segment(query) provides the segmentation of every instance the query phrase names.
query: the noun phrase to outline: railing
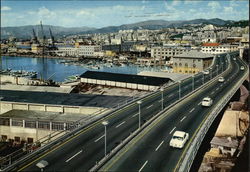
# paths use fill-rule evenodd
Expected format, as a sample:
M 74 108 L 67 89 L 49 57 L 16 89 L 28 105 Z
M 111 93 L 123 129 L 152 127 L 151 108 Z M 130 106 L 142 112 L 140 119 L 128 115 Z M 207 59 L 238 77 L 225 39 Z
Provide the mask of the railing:
M 181 158 L 180 164 L 175 170 L 175 171 L 186 172 L 190 171 L 191 166 L 199 148 L 207 132 L 212 124 L 214 120 L 220 112 L 225 106 L 235 93 L 242 84 L 247 76 L 248 76 L 249 70 L 246 64 L 245 63 L 245 67 L 247 71 L 244 75 L 233 87 L 228 94 L 225 95 L 216 105 L 216 106 L 212 111 L 201 127 L 196 131 L 198 131 L 195 135 L 193 140 L 186 153 L 182 154 L 185 155 L 182 159 Z

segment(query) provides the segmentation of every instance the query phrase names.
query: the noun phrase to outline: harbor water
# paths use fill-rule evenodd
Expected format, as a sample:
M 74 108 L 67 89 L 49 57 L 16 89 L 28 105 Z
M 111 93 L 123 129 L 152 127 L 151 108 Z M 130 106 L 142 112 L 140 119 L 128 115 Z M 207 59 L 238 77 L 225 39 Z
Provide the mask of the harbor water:
M 131 64 L 129 65 L 122 65 L 122 66 L 99 64 L 97 63 L 98 67 L 94 66 L 89 66 L 84 64 L 80 65 L 68 63 L 61 63 L 66 61 L 62 59 L 48 58 L 38 58 L 24 57 L 16 56 L 18 57 L 6 56 L 2 56 L 1 59 L 1 70 L 11 69 L 13 70 L 36 71 L 37 73 L 37 78 L 47 79 L 51 79 L 57 82 L 61 82 L 65 81 L 66 78 L 73 75 L 80 75 L 88 70 L 95 71 L 99 71 L 116 73 L 131 74 L 136 74 L 142 71 L 154 71 L 167 70 L 167 68 L 146 67 L 140 67 L 136 65 Z

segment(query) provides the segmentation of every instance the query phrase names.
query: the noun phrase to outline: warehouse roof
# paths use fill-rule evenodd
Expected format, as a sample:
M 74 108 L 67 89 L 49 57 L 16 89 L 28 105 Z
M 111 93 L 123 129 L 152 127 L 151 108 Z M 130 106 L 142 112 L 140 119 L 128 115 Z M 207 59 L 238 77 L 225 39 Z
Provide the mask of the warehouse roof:
M 17 102 L 28 103 L 49 104 L 57 105 L 80 106 L 100 107 L 109 108 L 114 106 L 118 103 L 123 102 L 129 97 L 125 96 L 117 96 L 99 95 L 81 94 L 73 93 L 69 94 L 65 93 L 45 92 L 25 91 L 24 91 L 2 90 L 1 89 L 0 94 L 1 101 Z
M 185 52 L 181 54 L 174 56 L 174 58 L 197 58 L 201 59 L 206 58 L 213 58 L 214 55 L 200 52 L 195 50 L 192 50 L 188 52 Z
M 134 75 L 130 74 L 122 74 L 105 72 L 87 71 L 80 76 L 82 78 L 96 79 L 99 80 L 103 80 L 119 82 L 130 83 L 146 85 L 159 86 L 164 84 L 170 81 L 170 79 L 168 78 L 163 78 L 147 76 Z

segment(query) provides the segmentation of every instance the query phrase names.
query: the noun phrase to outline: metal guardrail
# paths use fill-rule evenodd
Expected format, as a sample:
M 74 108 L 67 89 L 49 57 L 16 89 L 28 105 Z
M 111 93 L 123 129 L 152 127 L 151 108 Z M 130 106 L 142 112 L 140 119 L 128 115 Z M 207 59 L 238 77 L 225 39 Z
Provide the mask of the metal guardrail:
M 115 107 L 110 111 L 98 117 L 87 123 L 80 123 L 81 119 L 75 122 L 75 126 L 74 124 L 70 129 L 74 129 L 69 133 L 67 133 L 58 138 L 42 147 L 32 152 L 29 152 L 29 154 L 16 161 L 4 169 L 2 170 L 10 170 L 12 169 L 19 164 L 23 163 L 33 157 L 41 154 L 46 150 L 48 150 L 62 143 L 65 139 L 78 134 L 83 129 L 89 125 L 90 125 L 101 119 L 102 119 L 115 112 L 128 105 L 130 105 L 134 103 L 139 100 L 147 98 L 153 96 L 157 96 L 155 95 L 159 93 L 159 90 L 155 90 L 154 92 L 151 92 L 143 96 L 144 97 L 131 98 L 131 100 L 128 99 L 123 105 Z M 199 88 L 198 86 L 198 88 L 191 92 L 187 95 L 183 97 L 179 100 L 177 100 L 174 104 L 178 103 L 181 99 L 182 101 L 184 97 L 185 98 L 190 95 Z M 177 84 L 178 84 L 178 82 L 174 82 L 170 85 L 164 86 L 164 89 L 169 88 Z M 54 134 L 56 135 L 53 136 L 56 136 L 66 131 L 62 131 Z M 188 80 L 192 77 L 189 77 L 182 80 L 183 83 L 186 80 Z M 48 139 L 45 139 L 44 142 L 45 142 L 51 139 L 51 136 L 48 136 Z M 215 57 L 212 63 L 212 67 L 214 65 Z M 197 76 L 201 74 L 200 73 L 198 73 L 193 76 Z M 97 115 L 96 113 L 92 115 Z M 174 105 L 172 103 L 172 105 L 170 107 Z M 80 126 L 78 125 L 81 124 Z M 11 157 L 10 160 L 11 162 Z
M 175 171 L 186 172 L 190 171 L 191 166 L 199 148 L 207 132 L 212 124 L 214 120 L 220 112 L 225 106 L 235 93 L 242 84 L 247 76 L 248 76 L 249 70 L 245 63 L 243 62 L 247 70 L 247 72 L 245 72 L 245 74 L 234 86 L 227 95 L 223 96 L 223 98 L 217 103 L 215 108 L 212 111 L 201 127 L 198 131 L 193 141 L 185 154 L 185 157 L 182 159 L 181 164 Z

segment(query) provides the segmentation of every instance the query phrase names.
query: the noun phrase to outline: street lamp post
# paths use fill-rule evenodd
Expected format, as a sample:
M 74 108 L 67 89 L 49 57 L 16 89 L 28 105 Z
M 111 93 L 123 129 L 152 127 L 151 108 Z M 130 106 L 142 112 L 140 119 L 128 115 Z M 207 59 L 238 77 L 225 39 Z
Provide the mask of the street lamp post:
M 179 100 L 181 97 L 181 81 L 178 81 L 179 85 Z
M 194 78 L 195 78 L 193 74 L 192 76 L 192 89 L 194 92 L 194 83 L 195 85 Z
M 140 106 L 142 103 L 142 101 L 140 99 L 138 102 L 137 100 L 137 104 L 139 105 L 139 114 L 138 112 L 139 116 L 138 114 L 139 118 L 139 130 L 141 126 L 141 111 Z
M 164 108 L 164 97 L 163 92 L 164 94 L 164 88 L 162 86 L 160 90 L 161 91 L 162 99 L 161 101 L 162 105 L 161 103 L 162 107 L 162 111 Z
M 203 85 L 205 82 L 205 74 L 203 72 Z
M 212 72 L 213 72 L 211 67 L 210 70 L 210 79 L 212 79 Z
M 217 69 L 217 77 L 218 75 L 218 67 L 219 65 L 218 64 L 216 65 Z
M 109 123 L 108 121 L 103 121 L 102 124 L 104 125 L 105 129 L 105 156 L 106 158 L 107 151 L 106 146 L 107 148 L 107 133 L 106 128 Z

